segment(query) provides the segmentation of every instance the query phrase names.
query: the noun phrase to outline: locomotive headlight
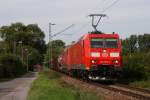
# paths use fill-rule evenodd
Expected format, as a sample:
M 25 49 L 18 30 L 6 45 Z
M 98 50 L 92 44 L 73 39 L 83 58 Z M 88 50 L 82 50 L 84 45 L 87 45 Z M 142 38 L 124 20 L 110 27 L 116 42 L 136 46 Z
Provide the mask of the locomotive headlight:
M 91 57 L 100 57 L 100 53 L 98 52 L 91 52 Z
M 91 63 L 93 64 L 97 61 L 92 60 Z
M 114 64 L 118 64 L 120 62 L 118 60 L 114 60 L 112 61 Z
M 91 60 L 92 65 L 93 64 L 96 64 L 98 62 L 95 60 Z
M 115 63 L 119 63 L 118 59 L 117 61 L 116 59 Z
M 110 52 L 110 57 L 119 57 L 119 53 L 117 52 L 112 52 L 111 54 Z

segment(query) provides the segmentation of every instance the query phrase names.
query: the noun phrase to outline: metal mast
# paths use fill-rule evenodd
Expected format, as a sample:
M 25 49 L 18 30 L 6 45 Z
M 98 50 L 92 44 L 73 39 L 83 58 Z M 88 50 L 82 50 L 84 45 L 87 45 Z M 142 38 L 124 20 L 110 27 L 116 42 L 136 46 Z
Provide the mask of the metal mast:
M 49 64 L 49 69 L 51 65 L 52 66 L 53 66 L 52 61 L 52 37 L 51 26 L 53 25 L 57 25 L 55 24 L 49 23 L 49 58 L 50 56 L 49 61 L 50 61 Z
M 69 29 L 75 25 L 73 24 L 69 26 L 63 30 L 57 33 L 53 34 L 52 35 L 51 29 L 52 24 L 53 25 L 57 25 L 55 24 L 49 23 L 49 46 L 48 44 L 49 48 L 49 54 L 48 52 L 49 56 L 49 62 L 50 60 L 49 65 L 49 69 L 51 65 L 52 67 L 53 65 L 52 57 L 53 45 L 52 43 L 53 37 L 57 37 L 56 36 L 61 34 L 65 31 Z
M 102 18 L 102 17 L 106 17 L 106 15 L 104 14 L 91 14 L 88 16 L 92 17 L 92 27 L 94 28 L 95 32 L 98 32 L 97 27 L 99 25 L 100 21 Z M 98 21 L 96 22 L 98 23 L 94 23 L 95 21 L 95 17 L 99 17 Z

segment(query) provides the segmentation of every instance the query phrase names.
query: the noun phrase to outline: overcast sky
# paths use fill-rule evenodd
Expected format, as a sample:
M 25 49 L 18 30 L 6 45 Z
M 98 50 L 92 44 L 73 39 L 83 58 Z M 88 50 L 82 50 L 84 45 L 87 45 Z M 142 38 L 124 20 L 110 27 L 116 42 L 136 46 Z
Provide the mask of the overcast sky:
M 71 42 L 72 41 L 76 40 L 84 34 L 92 30 L 91 23 L 90 24 L 91 19 L 87 16 L 92 13 L 100 13 L 112 4 L 112 3 L 117 0 L 0 0 L 0 26 L 6 25 L 10 25 L 11 23 L 20 22 L 21 22 L 27 25 L 28 24 L 38 24 L 40 28 L 44 31 L 46 36 L 45 40 L 48 41 L 48 23 L 51 22 L 57 24 L 54 26 L 52 26 L 52 32 L 53 34 L 58 32 L 62 30 L 72 24 L 76 25 L 63 33 L 68 34 L 70 35 L 60 35 L 54 38 L 55 39 L 63 39 L 63 41 L 67 42 L 67 44 Z M 135 34 L 150 33 L 150 0 L 119 0 L 116 4 L 109 9 L 108 9 L 104 12 L 108 17 L 104 18 L 99 27 L 97 28 L 99 29 L 106 33 L 118 32 L 120 34 L 121 38 L 124 38 L 129 37 L 130 34 Z

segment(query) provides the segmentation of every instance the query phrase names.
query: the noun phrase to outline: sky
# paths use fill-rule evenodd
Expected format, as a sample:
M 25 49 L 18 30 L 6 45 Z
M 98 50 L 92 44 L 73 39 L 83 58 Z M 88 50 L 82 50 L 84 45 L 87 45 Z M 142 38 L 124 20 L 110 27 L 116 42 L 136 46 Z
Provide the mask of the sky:
M 103 18 L 99 26 L 98 25 L 98 29 L 106 33 L 108 33 L 117 32 L 120 36 L 123 39 L 128 37 L 132 34 L 139 34 L 150 33 L 150 0 L 120 0 L 108 9 L 107 8 L 117 0 L 0 0 L 0 26 L 6 25 L 10 25 L 12 23 L 21 22 L 25 24 L 25 25 L 30 24 L 38 24 L 40 28 L 44 31 L 45 35 L 45 39 L 47 43 L 48 41 L 49 29 L 49 23 L 54 23 L 57 25 L 52 26 L 52 34 L 55 34 L 63 30 L 69 26 L 73 24 L 75 25 L 69 29 L 53 38 L 54 39 L 61 39 L 68 44 L 79 39 L 81 36 L 88 32 L 93 31 L 93 29 L 91 25 L 91 18 L 87 15 L 98 13 L 98 14 L 103 13 L 107 15 L 107 17 Z M 105 13 L 102 11 L 106 9 Z

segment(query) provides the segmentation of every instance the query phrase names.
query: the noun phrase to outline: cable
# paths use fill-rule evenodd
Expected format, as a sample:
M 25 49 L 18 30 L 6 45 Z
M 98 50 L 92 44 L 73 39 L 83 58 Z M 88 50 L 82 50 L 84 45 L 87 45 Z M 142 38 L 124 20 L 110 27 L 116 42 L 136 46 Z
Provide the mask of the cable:
M 103 13 L 107 10 L 114 6 L 115 4 L 119 2 L 119 0 L 114 1 L 111 5 L 110 5 L 100 12 Z M 87 26 L 89 22 L 88 22 L 84 25 L 83 26 L 79 31 L 86 27 Z M 105 2 L 107 0 L 102 1 Z
M 102 13 L 103 13 L 107 10 L 114 6 L 116 3 L 120 1 L 121 0 L 117 0 L 115 1 L 110 5 L 103 10 Z
M 59 32 L 54 34 L 52 37 L 54 37 L 61 34 L 72 27 L 76 25 L 74 24 L 71 25 Z
M 102 6 L 105 2 L 107 0 L 103 0 L 100 2 L 96 4 L 100 4 L 89 11 L 88 12 L 94 11 L 94 10 L 100 6 Z
M 84 25 L 81 26 L 81 28 L 76 31 L 76 33 L 81 31 L 81 30 L 84 29 L 85 27 L 87 27 L 88 24 L 90 23 L 90 21 L 85 23 Z M 106 0 L 102 0 L 100 3 L 102 5 Z M 93 10 L 100 6 L 100 5 L 97 6 L 91 10 Z M 90 12 L 88 11 L 88 12 Z M 98 3 L 99 4 L 99 3 Z
M 117 3 L 119 2 L 119 0 L 115 0 L 114 2 L 100 12 L 103 13 L 112 7 Z M 76 31 L 76 33 L 79 32 L 86 27 L 87 27 L 87 26 L 90 22 L 91 21 L 87 22 L 83 25 L 82 25 L 80 29 Z M 102 2 L 101 0 L 101 4 L 102 4 L 107 0 L 103 0 Z

